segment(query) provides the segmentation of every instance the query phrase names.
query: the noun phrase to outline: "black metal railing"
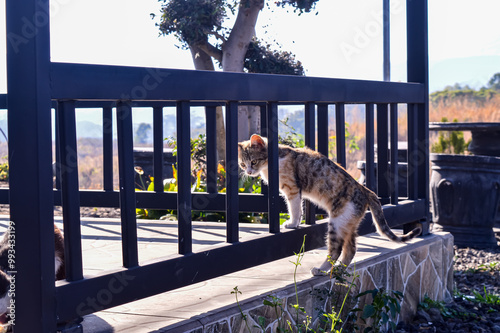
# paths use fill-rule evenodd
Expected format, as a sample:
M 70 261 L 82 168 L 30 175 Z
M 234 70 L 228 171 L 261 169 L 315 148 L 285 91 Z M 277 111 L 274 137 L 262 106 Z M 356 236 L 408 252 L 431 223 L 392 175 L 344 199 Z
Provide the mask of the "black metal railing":
M 345 105 L 364 104 L 366 116 L 366 185 L 373 189 L 377 180 L 377 190 L 390 226 L 403 225 L 406 230 L 413 223 L 428 221 L 428 160 L 427 5 L 425 1 L 407 1 L 408 83 L 387 82 L 146 68 L 53 63 L 49 59 L 49 27 L 43 25 L 22 45 L 8 45 L 8 97 L 0 94 L 0 109 L 8 109 L 9 135 L 10 189 L 0 190 L 0 203 L 10 203 L 12 221 L 16 224 L 16 256 L 17 272 L 16 304 L 17 328 L 21 332 L 55 332 L 57 323 L 65 323 L 94 312 L 288 256 L 299 250 L 303 237 L 307 234 L 306 250 L 324 246 L 325 222 L 315 222 L 315 209 L 310 204 L 306 208 L 306 227 L 296 230 L 280 230 L 279 214 L 284 208 L 278 189 L 278 105 L 299 104 L 305 106 L 305 144 L 325 154 L 328 149 L 328 108 L 335 105 L 337 163 L 346 166 Z M 153 107 L 154 177 L 161 180 L 163 147 L 162 108 L 176 107 L 178 192 L 165 192 L 162 186 L 155 186 L 154 191 L 135 192 L 134 179 L 132 108 L 140 106 Z M 88 277 L 83 275 L 80 211 L 81 206 L 121 208 L 122 268 Z M 262 130 L 269 142 L 269 184 L 264 194 L 238 194 L 237 142 L 238 107 L 242 104 L 256 105 L 261 108 Z M 75 117 L 78 107 L 102 107 L 103 128 L 103 190 L 79 190 Z M 143 263 L 138 260 L 136 208 L 173 209 L 178 210 L 178 253 Z M 204 106 L 206 110 L 207 158 L 207 193 L 191 193 L 190 128 L 190 110 L 191 106 Z M 200 252 L 193 252 L 191 210 L 226 211 L 226 243 Z M 66 280 L 53 285 L 53 268 L 52 215 L 54 205 L 62 205 L 66 252 Z M 398 138 L 398 104 L 408 105 L 408 150 L 407 195 L 402 198 L 398 189 L 398 167 L 396 150 Z M 217 160 L 216 156 L 215 113 L 217 105 L 225 107 L 226 149 L 226 193 L 218 193 L 216 184 Z M 248 240 L 239 239 L 239 211 L 268 213 L 269 233 Z M 22 34 L 22 17 L 34 17 L 42 4 L 34 0 L 22 7 L 9 0 L 7 4 L 7 32 Z M 53 190 L 52 167 L 51 102 L 56 111 L 58 186 Z M 113 155 L 112 112 L 116 112 L 120 190 L 113 190 Z M 359 231 L 361 235 L 375 230 L 368 212 Z M 102 294 L 110 295 L 105 302 L 88 302 Z M 375 173 L 375 123 L 377 130 L 377 178 Z
M 424 220 L 427 214 L 426 197 L 417 196 L 419 184 L 417 173 L 408 173 L 408 198 L 398 197 L 397 163 L 391 163 L 388 171 L 388 160 L 397 161 L 397 150 L 389 150 L 387 145 L 397 146 L 397 103 L 409 104 L 409 128 L 416 126 L 411 123 L 418 115 L 411 111 L 415 105 L 424 104 L 424 86 L 420 84 L 360 81 L 236 74 L 216 73 L 199 73 L 191 71 L 155 70 L 158 75 L 175 78 L 150 92 L 152 100 L 102 100 L 103 91 L 119 82 L 123 91 L 133 90 L 152 69 L 63 64 L 53 63 L 51 75 L 54 83 L 52 93 L 55 99 L 60 188 L 54 190 L 54 205 L 62 205 L 67 254 L 66 260 L 67 281 L 57 285 L 57 317 L 63 322 L 103 309 L 290 255 L 297 251 L 304 234 L 309 234 L 307 248 L 311 249 L 323 245 L 324 223 L 315 224 L 315 209 L 311 206 L 306 207 L 306 221 L 309 227 L 296 231 L 280 233 L 279 213 L 284 211 L 284 204 L 278 194 L 277 175 L 278 104 L 303 104 L 305 115 L 305 141 L 308 146 L 328 155 L 328 105 L 335 105 L 337 162 L 346 167 L 345 130 L 345 103 L 363 103 L 371 99 L 377 102 L 366 103 L 366 131 L 367 187 L 374 187 L 374 113 L 376 105 L 378 133 L 378 192 L 383 202 L 391 203 L 383 209 L 391 226 Z M 90 295 L 95 295 L 117 278 L 116 272 L 108 273 L 104 272 L 94 277 L 83 278 L 80 214 L 80 206 L 121 208 L 122 261 L 124 269 L 119 272 L 130 278 L 124 291 L 105 304 L 96 307 L 82 306 Z M 177 151 L 178 193 L 164 192 L 162 185 L 153 192 L 135 192 L 133 150 L 132 111 L 133 106 L 153 106 L 153 112 L 155 176 L 162 173 L 163 136 L 161 115 L 164 107 L 175 107 L 177 111 Z M 269 159 L 270 183 L 264 194 L 238 194 L 237 137 L 237 122 L 238 106 L 242 103 L 252 103 L 261 107 L 263 118 L 263 130 L 269 137 Z M 75 117 L 77 107 L 102 106 L 103 122 L 104 190 L 79 190 Z M 138 262 L 136 208 L 163 209 L 178 209 L 178 255 L 140 266 Z M 207 105 L 207 186 L 210 190 L 205 193 L 191 193 L 190 126 L 190 109 L 192 105 Z M 191 210 L 226 211 L 226 242 L 233 245 L 202 253 L 192 253 Z M 215 105 L 225 106 L 227 179 L 226 193 L 216 193 Z M 269 213 L 269 234 L 247 242 L 240 241 L 238 231 L 238 215 L 240 211 Z M 195 99 L 174 101 L 175 93 L 181 93 L 185 88 L 172 92 L 179 83 L 175 76 L 198 78 L 196 82 L 212 82 L 210 87 L 191 85 L 194 92 L 204 91 L 213 86 L 230 93 L 228 100 L 209 100 L 210 93 L 203 93 Z M 120 191 L 113 191 L 111 112 L 116 112 Z M 415 142 L 408 151 L 409 157 L 418 152 L 418 138 L 414 137 L 416 130 L 409 130 L 408 142 Z M 362 235 L 374 230 L 368 213 L 360 229 Z M 231 87 L 239 83 L 247 89 L 231 92 Z M 410 158 L 411 171 L 422 166 Z M 94 77 L 107 78 L 107 82 L 93 81 Z M 293 92 L 273 87 L 292 87 Z M 134 78 L 127 80 L 129 73 L 136 71 Z M 74 82 L 70 91 L 66 79 Z M 117 90 L 109 94 L 118 96 L 121 91 Z M 207 253 L 214 259 L 207 261 Z M 168 101 L 157 101 L 161 96 Z M 144 292 L 145 283 L 150 287 Z M 312 96 L 320 100 L 311 101 Z

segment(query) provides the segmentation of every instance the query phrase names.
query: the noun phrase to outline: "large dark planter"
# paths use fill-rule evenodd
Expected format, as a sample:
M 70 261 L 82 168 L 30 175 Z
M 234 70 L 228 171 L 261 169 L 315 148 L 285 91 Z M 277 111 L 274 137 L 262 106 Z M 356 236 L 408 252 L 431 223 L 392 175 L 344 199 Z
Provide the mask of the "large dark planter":
M 455 244 L 461 246 L 498 246 L 493 230 L 500 200 L 500 157 L 463 155 L 431 154 L 430 159 L 432 163 L 432 171 L 430 183 L 431 191 L 432 215 L 438 229 L 451 232 L 455 239 Z

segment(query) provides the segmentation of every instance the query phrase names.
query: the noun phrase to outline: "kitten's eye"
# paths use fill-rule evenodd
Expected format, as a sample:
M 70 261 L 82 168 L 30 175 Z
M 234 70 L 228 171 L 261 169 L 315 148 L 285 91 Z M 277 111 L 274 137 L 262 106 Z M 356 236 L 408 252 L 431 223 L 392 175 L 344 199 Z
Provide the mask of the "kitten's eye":
M 245 163 L 241 162 L 243 163 L 240 163 L 240 165 L 242 168 L 246 168 L 246 167 Z
M 252 160 L 251 162 L 251 166 L 254 166 L 258 163 L 257 162 L 256 160 Z

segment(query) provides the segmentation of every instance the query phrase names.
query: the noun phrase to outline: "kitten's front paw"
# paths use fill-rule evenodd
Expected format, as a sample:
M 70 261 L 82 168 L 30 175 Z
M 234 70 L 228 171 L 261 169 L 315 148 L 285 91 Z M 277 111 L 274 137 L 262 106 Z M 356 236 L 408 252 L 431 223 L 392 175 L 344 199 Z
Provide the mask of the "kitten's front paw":
M 315 267 L 311 269 L 311 274 L 314 276 L 326 276 L 328 273 L 327 272 L 320 269 L 320 268 Z
M 292 222 L 289 220 L 283 223 L 283 227 L 289 229 L 294 229 L 298 228 L 298 224 L 296 224 Z

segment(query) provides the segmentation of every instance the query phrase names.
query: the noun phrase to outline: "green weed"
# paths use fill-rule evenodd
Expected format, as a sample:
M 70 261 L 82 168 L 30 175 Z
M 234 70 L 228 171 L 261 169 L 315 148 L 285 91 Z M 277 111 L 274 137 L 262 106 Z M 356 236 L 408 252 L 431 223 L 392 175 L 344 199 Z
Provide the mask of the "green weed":
M 435 301 L 431 299 L 428 295 L 424 295 L 424 299 L 420 304 L 419 302 L 418 309 L 422 310 L 427 311 L 432 308 L 436 308 L 440 311 L 441 315 L 445 318 L 454 318 L 459 317 L 459 313 L 456 310 L 448 308 L 443 301 Z
M 249 327 L 247 319 L 247 315 L 244 314 L 241 308 L 238 298 L 238 294 L 242 294 L 241 291 L 239 291 L 237 286 L 235 286 L 232 292 L 230 293 L 235 295 L 236 302 L 241 315 L 242 315 L 243 321 L 244 321 L 247 328 L 248 332 L 252 332 L 251 331 Z
M 397 314 L 399 314 L 401 310 L 400 302 L 403 298 L 403 294 L 398 291 L 387 291 L 383 288 L 378 289 L 368 290 L 358 294 L 357 298 L 370 294 L 373 300 L 371 304 L 365 304 L 364 309 L 363 307 L 361 318 L 366 322 L 369 318 L 373 319 L 373 325 L 365 328 L 364 332 L 381 332 L 384 326 L 387 324 L 394 330 L 396 329 L 396 325 L 395 321 Z
M 500 262 L 491 262 L 487 264 L 481 264 L 477 267 L 481 270 L 484 271 L 492 272 L 499 271 L 500 269 Z
M 484 294 L 485 295 L 481 295 L 478 291 L 472 290 L 472 292 L 474 296 L 474 301 L 488 305 L 500 305 L 500 296 L 495 294 L 490 293 L 486 290 L 486 286 L 483 286 Z
M 271 295 L 263 301 L 263 305 L 273 308 L 276 314 L 277 322 L 276 332 L 316 333 L 317 332 L 342 333 L 347 323 L 354 323 L 349 329 L 356 329 L 356 313 L 362 311 L 361 318 L 366 322 L 369 318 L 373 319 L 373 324 L 365 328 L 363 332 L 381 332 L 385 325 L 389 325 L 393 330 L 396 328 L 395 319 L 401 310 L 400 303 L 403 297 L 402 293 L 397 291 L 388 292 L 383 289 L 378 289 L 370 290 L 360 293 L 353 298 L 358 299 L 363 296 L 368 295 L 372 295 L 372 302 L 365 304 L 364 309 L 349 309 L 345 319 L 342 319 L 342 315 L 346 309 L 347 301 L 352 289 L 355 285 L 354 281 L 360 276 L 354 272 L 350 273 L 345 265 L 334 265 L 330 273 L 330 277 L 334 280 L 336 285 L 344 286 L 347 290 L 338 309 L 332 308 L 331 312 L 321 314 L 323 324 L 316 328 L 312 327 L 312 317 L 306 313 L 305 307 L 300 306 L 299 301 L 297 281 L 297 269 L 301 264 L 305 251 L 305 236 L 302 245 L 298 253 L 295 254 L 295 260 L 290 262 L 294 265 L 294 278 L 295 296 L 296 304 L 292 304 L 290 308 L 294 309 L 295 323 L 290 322 L 289 320 L 285 321 L 283 317 L 285 312 L 281 299 Z M 266 330 L 266 322 L 264 317 L 258 317 L 258 325 L 253 327 L 260 328 L 264 333 Z M 250 332 L 247 320 L 247 316 L 243 314 L 237 298 L 236 301 L 247 326 L 247 330 Z M 242 293 L 235 287 L 232 293 L 237 295 Z M 330 291 L 324 291 L 326 297 L 333 297 Z M 305 320 L 300 322 L 300 315 L 305 316 Z M 430 306 L 430 300 L 422 306 Z

